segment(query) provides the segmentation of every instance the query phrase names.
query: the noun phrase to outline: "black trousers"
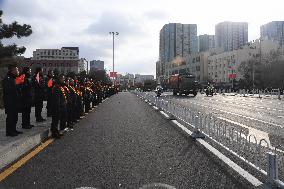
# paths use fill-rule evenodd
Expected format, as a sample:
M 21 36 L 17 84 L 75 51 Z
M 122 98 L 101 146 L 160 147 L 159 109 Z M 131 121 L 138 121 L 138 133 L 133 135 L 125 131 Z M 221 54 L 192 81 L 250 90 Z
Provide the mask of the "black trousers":
M 31 107 L 27 108 L 25 108 L 22 113 L 22 127 L 29 127 L 30 125 L 30 119 Z
M 35 114 L 36 120 L 38 120 L 42 119 L 42 114 L 41 116 L 43 105 L 43 101 L 39 101 L 35 103 Z
M 60 114 L 56 114 L 52 115 L 51 131 L 54 132 L 58 131 L 58 124 L 60 120 L 60 130 L 64 130 L 66 127 L 66 123 L 67 119 L 66 118 L 66 110 L 64 113 L 64 111 Z
M 88 100 L 86 100 L 85 103 L 85 112 L 88 113 L 91 108 L 90 103 L 92 103 Z
M 15 112 L 7 112 L 6 123 L 6 133 L 8 134 L 12 133 L 16 131 L 16 126 L 18 119 L 18 114 L 15 110 Z
M 48 97 L 47 102 L 46 108 L 47 110 L 47 115 L 49 118 L 52 114 L 51 105 L 52 107 L 52 97 Z

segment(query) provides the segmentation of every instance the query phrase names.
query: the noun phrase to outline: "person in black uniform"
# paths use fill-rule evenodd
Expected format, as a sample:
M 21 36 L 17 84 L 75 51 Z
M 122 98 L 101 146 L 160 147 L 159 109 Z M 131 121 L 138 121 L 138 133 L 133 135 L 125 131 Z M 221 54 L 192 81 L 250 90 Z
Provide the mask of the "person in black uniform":
M 18 68 L 14 65 L 10 65 L 9 67 L 8 65 L 8 72 L 6 76 L 3 80 L 2 82 L 3 86 L 3 97 L 5 112 L 7 116 L 6 119 L 6 136 L 17 136 L 18 134 L 22 134 L 22 132 L 16 130 L 16 126 L 18 119 L 19 104 L 20 104 L 18 91 L 17 88 L 15 79 L 19 74 Z
M 22 112 L 22 128 L 25 129 L 30 129 L 34 126 L 30 124 L 30 116 L 32 104 L 32 97 L 33 99 L 32 90 L 32 84 L 31 73 L 31 69 L 28 67 L 24 67 L 23 70 L 23 74 L 25 75 L 23 84 L 21 84 L 21 96 L 22 108 L 21 106 Z
M 52 90 L 52 102 L 51 106 L 52 114 L 52 120 L 51 127 L 52 137 L 55 138 L 60 138 L 61 135 L 63 135 L 59 133 L 58 126 L 59 120 L 60 122 L 60 129 L 62 130 L 63 125 L 67 124 L 66 123 L 66 117 L 65 119 L 66 114 L 67 102 L 67 97 L 66 93 L 64 89 L 64 82 L 65 78 L 63 74 L 61 74 L 57 80 L 56 80 Z
M 91 91 L 89 87 L 89 80 L 87 79 L 85 79 L 84 86 L 83 94 L 85 109 L 85 113 L 89 113 L 89 112 L 91 108 L 90 104 L 91 102 Z
M 42 112 L 44 97 L 44 87 L 45 87 L 43 78 L 42 69 L 43 68 L 38 67 L 36 70 L 33 80 L 34 91 L 35 95 L 34 93 L 35 112 L 36 122 L 42 122 L 47 120 L 43 118 L 41 114 Z
M 70 78 L 69 81 L 68 86 L 70 93 L 70 115 L 69 119 L 73 125 L 74 124 L 77 122 L 77 117 L 76 119 L 77 114 L 75 113 L 79 110 L 76 108 L 76 104 L 78 96 L 76 95 L 78 95 L 75 88 L 75 82 L 73 78 Z M 71 128 L 73 127 L 71 124 Z
M 81 119 L 81 115 L 82 116 L 84 111 L 83 108 L 83 99 L 82 95 L 81 86 L 78 80 L 76 78 L 75 80 L 75 88 L 77 96 L 76 101 L 76 118 L 77 120 Z
M 46 85 L 47 93 L 47 103 L 46 107 L 47 111 L 47 117 L 51 117 L 52 113 L 51 111 L 52 97 L 52 86 L 54 82 L 54 78 L 53 80 L 54 75 L 52 70 L 49 70 L 48 72 Z

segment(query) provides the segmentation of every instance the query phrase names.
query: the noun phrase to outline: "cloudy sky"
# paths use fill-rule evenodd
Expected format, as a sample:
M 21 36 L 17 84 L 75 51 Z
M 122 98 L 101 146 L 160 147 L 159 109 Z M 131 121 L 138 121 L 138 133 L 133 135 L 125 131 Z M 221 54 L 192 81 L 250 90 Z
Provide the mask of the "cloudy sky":
M 158 59 L 159 37 L 159 32 L 164 24 L 176 22 L 187 24 L 197 24 L 198 34 L 214 34 L 215 26 L 218 22 L 227 21 L 246 21 L 249 25 L 249 40 L 259 38 L 259 26 L 274 20 L 284 20 L 283 8 L 284 2 L 283 0 L 190 0 L 82 0 L 0 0 L 0 7 L 4 12 L 3 21 L 7 23 L 17 20 L 20 23 L 31 24 L 34 33 L 29 37 L 18 40 L 16 39 L 5 40 L 4 44 L 15 43 L 26 46 L 27 50 L 24 56 L 28 57 L 32 57 L 32 51 L 38 48 L 59 48 L 63 46 L 78 46 L 80 49 L 80 57 L 84 57 L 90 60 L 97 59 L 104 60 L 107 70 L 112 69 L 112 38 L 108 31 L 117 31 L 121 34 L 115 39 L 115 70 L 122 74 L 130 73 L 155 74 L 155 63 Z

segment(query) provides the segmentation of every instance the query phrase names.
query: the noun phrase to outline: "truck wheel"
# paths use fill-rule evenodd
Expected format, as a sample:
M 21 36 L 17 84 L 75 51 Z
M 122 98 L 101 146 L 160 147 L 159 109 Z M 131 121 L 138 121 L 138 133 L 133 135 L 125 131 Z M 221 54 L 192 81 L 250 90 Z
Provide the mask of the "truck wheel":
M 177 92 L 175 91 L 173 91 L 173 95 L 177 95 Z

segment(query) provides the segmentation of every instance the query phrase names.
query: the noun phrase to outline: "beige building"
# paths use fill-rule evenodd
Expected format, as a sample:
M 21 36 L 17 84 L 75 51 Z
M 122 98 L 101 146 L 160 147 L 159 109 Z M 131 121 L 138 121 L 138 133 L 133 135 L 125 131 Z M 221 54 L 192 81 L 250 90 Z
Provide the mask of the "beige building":
M 236 81 L 243 77 L 239 71 L 239 67 L 242 62 L 248 62 L 253 59 L 257 61 L 257 63 L 261 62 L 264 63 L 270 60 L 270 56 L 271 52 L 276 52 L 279 48 L 279 43 L 274 41 L 266 40 L 258 40 L 251 42 L 241 48 L 237 50 L 229 51 L 214 55 L 208 57 L 208 79 L 216 83 L 227 83 L 232 81 L 229 77 L 229 74 L 236 74 Z
M 243 77 L 240 73 L 238 69 L 241 63 L 250 61 L 253 59 L 259 62 L 265 63 L 271 61 L 271 53 L 281 50 L 282 54 L 283 54 L 282 58 L 284 59 L 284 50 L 279 48 L 279 43 L 275 41 L 265 40 L 257 40 L 252 42 L 251 42 L 237 50 L 224 52 L 223 48 L 214 48 L 209 51 L 192 54 L 186 61 L 183 57 L 178 57 L 166 65 L 164 77 L 166 81 L 171 75 L 176 74 L 188 73 L 192 74 L 196 76 L 196 80 L 202 83 L 207 83 L 208 81 L 212 81 L 216 83 L 230 83 L 231 79 L 229 78 L 229 74 L 236 74 L 236 81 Z
M 35 49 L 37 50 L 33 51 L 33 55 L 32 59 L 35 60 L 78 60 L 79 58 L 79 48 L 77 47 L 63 47 L 60 49 Z
M 41 67 L 43 68 L 43 72 L 46 73 L 50 70 L 55 70 L 55 69 L 62 73 L 74 72 L 77 73 L 86 70 L 86 61 L 83 59 L 79 59 L 79 47 L 63 47 L 60 49 L 37 49 L 33 52 L 33 56 L 30 61 L 29 59 L 25 60 L 26 64 L 30 64 L 33 68 L 37 67 Z

